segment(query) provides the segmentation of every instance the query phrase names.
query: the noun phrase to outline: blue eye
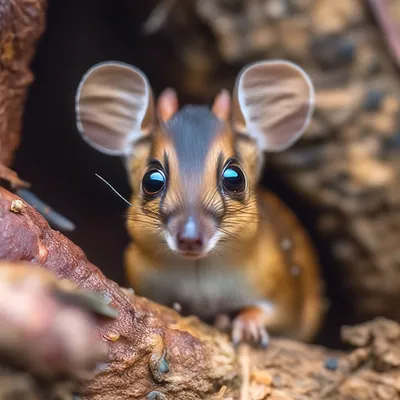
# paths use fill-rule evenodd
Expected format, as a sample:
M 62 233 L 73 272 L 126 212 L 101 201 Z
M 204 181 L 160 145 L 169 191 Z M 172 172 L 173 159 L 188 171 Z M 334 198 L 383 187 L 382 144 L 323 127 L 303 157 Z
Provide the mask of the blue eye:
M 149 195 L 154 195 L 160 192 L 164 187 L 166 182 L 166 178 L 163 172 L 158 170 L 149 170 L 144 176 L 142 182 L 142 186 L 144 191 Z
M 243 173 L 239 167 L 234 165 L 230 165 L 223 172 L 223 177 L 222 181 L 225 189 L 229 192 L 235 193 L 243 192 L 245 189 L 245 178 Z

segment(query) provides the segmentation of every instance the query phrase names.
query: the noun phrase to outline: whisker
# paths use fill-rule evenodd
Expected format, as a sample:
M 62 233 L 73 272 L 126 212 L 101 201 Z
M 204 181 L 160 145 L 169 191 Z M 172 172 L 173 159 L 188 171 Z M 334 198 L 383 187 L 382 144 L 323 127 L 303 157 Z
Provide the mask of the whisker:
M 216 253 L 223 259 L 225 259 L 225 258 L 219 251 L 214 248 L 211 250 Z
M 152 261 L 157 257 L 161 256 L 162 257 L 168 255 L 170 252 L 171 254 L 171 249 L 167 248 L 166 251 L 163 252 L 163 251 L 160 252 L 155 255 L 152 259 Z
M 220 227 L 219 230 L 225 234 L 229 236 L 233 239 L 237 240 L 239 238 L 233 234 L 230 232 L 229 232 L 224 228 Z
M 133 222 L 134 222 L 140 225 L 145 226 L 158 230 L 162 230 L 162 228 L 161 226 L 157 226 L 154 222 L 150 221 L 142 220 L 144 219 L 129 218 L 128 221 Z
M 130 206 L 132 205 L 129 201 L 124 198 L 111 184 L 102 177 L 99 174 L 95 173 L 95 176 L 102 180 L 105 184 L 107 184 L 112 191 L 116 194 L 126 203 Z
M 215 246 L 220 246 L 228 249 L 234 251 L 239 252 L 240 250 L 227 245 L 225 243 L 221 243 L 221 241 Z
M 219 186 L 215 187 L 217 188 L 214 188 L 207 193 L 205 198 L 204 201 L 204 206 L 207 210 L 214 199 L 215 197 L 219 192 Z M 223 206 L 222 209 L 223 211 Z
M 152 248 L 152 249 L 156 249 L 162 247 L 163 249 L 167 247 L 167 245 L 166 241 L 160 241 L 160 242 L 153 245 Z

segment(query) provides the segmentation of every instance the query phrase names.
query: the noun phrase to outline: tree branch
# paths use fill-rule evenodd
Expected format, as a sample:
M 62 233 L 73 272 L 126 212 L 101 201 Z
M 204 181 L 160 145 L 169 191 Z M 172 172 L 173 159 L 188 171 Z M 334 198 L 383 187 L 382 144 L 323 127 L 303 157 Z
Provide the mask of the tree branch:
M 268 350 L 258 350 L 243 346 L 236 352 L 230 342 L 229 337 L 202 323 L 195 317 L 183 318 L 175 311 L 135 295 L 106 278 L 97 267 L 90 263 L 81 249 L 61 234 L 53 230 L 39 213 L 15 195 L 0 187 L 0 258 L 12 261 L 26 261 L 41 265 L 61 279 L 68 279 L 81 289 L 88 289 L 101 293 L 109 305 L 119 310 L 116 319 L 97 318 L 98 333 L 109 346 L 108 362 L 96 371 L 96 376 L 82 389 L 82 397 L 90 400 L 133 399 L 238 399 L 245 400 L 268 399 L 272 400 L 295 399 L 395 399 L 400 388 L 400 325 L 387 320 L 379 320 L 354 328 L 344 328 L 343 336 L 346 341 L 359 348 L 349 353 L 335 352 L 317 346 L 307 345 L 284 339 L 273 339 Z M 20 206 L 15 207 L 16 200 Z

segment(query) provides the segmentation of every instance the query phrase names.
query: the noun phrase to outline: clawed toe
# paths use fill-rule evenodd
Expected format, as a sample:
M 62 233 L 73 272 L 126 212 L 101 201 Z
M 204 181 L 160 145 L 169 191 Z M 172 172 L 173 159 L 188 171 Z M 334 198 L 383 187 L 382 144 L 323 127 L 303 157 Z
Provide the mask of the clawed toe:
M 234 346 L 238 346 L 241 342 L 246 342 L 257 345 L 264 348 L 268 347 L 269 341 L 269 336 L 266 328 L 255 320 L 250 320 L 242 319 L 239 315 L 233 322 L 232 327 L 232 331 L 231 335 Z

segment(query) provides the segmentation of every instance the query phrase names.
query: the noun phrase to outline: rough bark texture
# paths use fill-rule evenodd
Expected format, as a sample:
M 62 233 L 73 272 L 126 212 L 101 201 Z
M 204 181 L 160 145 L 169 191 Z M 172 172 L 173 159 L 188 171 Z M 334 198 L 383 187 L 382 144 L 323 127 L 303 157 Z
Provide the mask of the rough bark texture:
M 283 339 L 273 339 L 268 350 L 257 350 L 244 346 L 235 351 L 231 345 L 228 337 L 203 324 L 197 318 L 183 318 L 174 311 L 137 296 L 106 278 L 101 271 L 87 260 L 82 250 L 58 232 L 52 230 L 41 215 L 15 195 L 0 187 L 0 258 L 11 262 L 23 261 L 41 265 L 62 279 L 68 279 L 79 287 L 99 292 L 106 298 L 108 304 L 118 309 L 119 315 L 114 319 L 98 319 L 98 332 L 109 345 L 108 362 L 98 369 L 97 374 L 81 393 L 83 399 L 155 399 L 276 400 L 337 399 L 383 400 L 400 398 L 400 327 L 397 323 L 382 319 L 354 328 L 343 328 L 343 338 L 358 349 L 348 353 L 334 352 L 315 346 L 306 345 Z
M 214 332 L 195 322 L 191 329 L 191 320 L 182 320 L 176 312 L 157 305 L 145 299 L 133 296 L 105 277 L 99 270 L 87 260 L 83 251 L 58 232 L 52 230 L 42 216 L 25 203 L 20 212 L 11 212 L 13 201 L 18 197 L 0 188 L 0 258 L 12 261 L 31 261 L 42 265 L 52 271 L 60 278 L 67 278 L 82 287 L 100 292 L 111 299 L 110 304 L 119 310 L 119 315 L 115 321 L 104 321 L 100 323 L 100 332 L 104 339 L 110 342 L 109 363 L 87 389 L 86 397 L 92 399 L 115 399 L 122 398 L 141 399 L 159 387 L 166 393 L 177 398 L 193 399 L 204 398 L 218 390 L 225 380 L 231 379 L 235 374 L 234 351 L 222 335 L 213 335 Z M 185 328 L 186 323 L 188 328 L 194 335 L 189 334 Z M 164 357 L 164 349 L 167 349 L 166 361 Z
M 400 299 L 400 252 L 397 239 L 400 233 L 400 216 L 398 212 L 400 201 L 400 94 L 399 75 L 395 62 L 398 58 L 400 8 L 397 0 L 345 0 L 257 0 L 253 1 L 197 0 L 191 2 L 162 0 L 145 25 L 152 34 L 158 29 L 176 42 L 177 55 L 185 67 L 180 92 L 199 99 L 210 100 L 222 86 L 231 88 L 237 73 L 245 63 L 264 58 L 284 58 L 299 63 L 311 76 L 316 88 L 316 111 L 310 128 L 304 138 L 290 150 L 269 158 L 269 165 L 292 190 L 309 204 L 316 221 L 314 228 L 330 250 L 333 268 L 340 270 L 342 281 L 351 297 L 355 313 L 360 318 L 383 315 L 400 320 L 400 309 L 396 305 Z
M 3 167 L 12 164 L 14 153 L 20 142 L 22 114 L 28 88 L 33 79 L 29 66 L 36 49 L 37 43 L 44 30 L 46 1 L 42 0 L 0 0 L 0 178 L 8 180 L 14 184 L 21 185 L 22 183 L 12 172 Z

